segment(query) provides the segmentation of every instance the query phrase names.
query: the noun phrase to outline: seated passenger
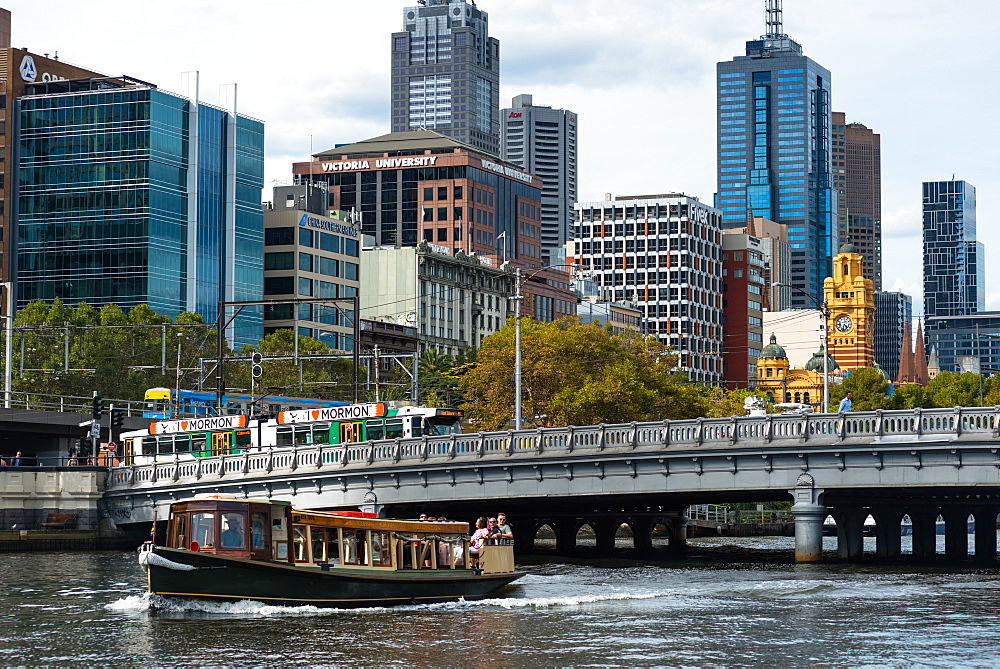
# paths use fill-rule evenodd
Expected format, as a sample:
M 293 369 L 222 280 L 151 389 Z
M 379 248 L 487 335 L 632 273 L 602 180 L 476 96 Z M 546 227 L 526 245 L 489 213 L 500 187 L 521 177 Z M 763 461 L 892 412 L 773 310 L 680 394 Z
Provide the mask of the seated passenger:
M 220 543 L 222 548 L 243 548 L 245 543 L 240 516 L 233 514 L 228 514 L 225 516 L 227 523 L 227 529 L 223 531 L 220 537 Z
M 482 547 L 486 544 L 488 536 L 487 523 L 486 518 L 480 516 L 475 523 L 477 528 L 470 538 L 470 560 L 472 563 L 471 567 L 476 567 L 478 563 L 478 558 Z

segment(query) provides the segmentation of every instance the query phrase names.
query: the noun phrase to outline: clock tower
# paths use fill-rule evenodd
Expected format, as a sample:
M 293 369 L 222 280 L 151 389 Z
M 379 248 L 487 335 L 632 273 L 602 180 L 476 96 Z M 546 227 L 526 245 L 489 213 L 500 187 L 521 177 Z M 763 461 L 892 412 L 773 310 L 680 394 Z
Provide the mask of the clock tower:
M 828 332 L 829 352 L 841 369 L 846 370 L 875 366 L 873 329 L 874 311 L 873 281 L 862 276 L 863 256 L 854 252 L 853 244 L 845 244 L 833 261 L 833 276 L 824 280 L 824 299 L 829 309 L 827 324 Z

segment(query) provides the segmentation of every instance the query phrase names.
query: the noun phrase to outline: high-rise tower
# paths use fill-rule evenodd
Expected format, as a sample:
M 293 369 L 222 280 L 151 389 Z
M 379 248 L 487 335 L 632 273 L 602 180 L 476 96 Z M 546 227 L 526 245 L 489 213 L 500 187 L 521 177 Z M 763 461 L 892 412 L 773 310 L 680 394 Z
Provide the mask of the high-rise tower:
M 880 135 L 860 123 L 847 123 L 845 112 L 832 112 L 832 170 L 834 186 L 838 194 L 838 235 L 841 243 L 851 243 L 864 258 L 863 274 L 872 280 L 877 292 L 882 286 L 881 221 L 881 168 Z
M 782 31 L 782 0 L 766 0 L 766 35 L 746 43 L 746 55 L 717 64 L 717 178 L 716 206 L 721 209 L 725 228 L 742 227 L 751 207 L 754 215 L 767 218 L 786 226 L 791 250 L 791 283 L 819 300 L 824 278 L 831 274 L 831 262 L 837 243 L 835 214 L 836 203 L 831 181 L 830 134 L 830 72 L 802 53 L 802 47 Z M 792 306 L 803 308 L 815 306 L 805 295 L 795 292 L 791 295 Z
M 392 73 L 391 77 L 392 131 L 397 132 L 422 128 L 436 131 L 480 150 L 499 155 L 500 145 L 499 90 L 499 41 L 488 36 L 488 14 L 477 7 L 474 0 L 418 0 L 419 6 L 404 8 L 404 30 L 392 34 Z
M 924 314 L 928 317 L 943 316 L 966 316 L 984 310 L 984 269 L 985 257 L 983 245 L 976 240 L 976 190 L 968 181 L 923 182 L 923 261 Z
M 545 265 L 564 264 L 565 245 L 570 236 L 577 193 L 577 115 L 571 111 L 533 104 L 532 95 L 522 94 L 513 98 L 512 107 L 502 110 L 503 126 L 502 159 L 519 165 L 528 172 L 541 177 L 544 182 L 541 195 L 542 209 L 542 260 Z

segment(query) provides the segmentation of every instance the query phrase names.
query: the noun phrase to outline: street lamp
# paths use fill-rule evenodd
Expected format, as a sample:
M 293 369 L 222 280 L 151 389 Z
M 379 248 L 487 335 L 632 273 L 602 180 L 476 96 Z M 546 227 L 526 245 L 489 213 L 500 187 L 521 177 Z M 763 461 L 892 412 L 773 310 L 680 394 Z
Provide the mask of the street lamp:
M 811 300 L 821 312 L 823 320 L 821 325 L 823 334 L 823 413 L 829 413 L 829 362 L 828 329 L 829 316 L 831 311 L 825 298 L 821 302 L 811 294 L 800 288 L 789 284 L 775 283 L 774 286 L 785 287 L 797 291 Z
M 5 341 L 4 388 L 5 389 L 4 404 L 5 408 L 10 409 L 12 405 L 12 368 L 11 366 L 12 356 L 13 303 L 13 285 L 10 281 L 0 284 L 6 290 L 6 313 Z
M 521 320 L 520 307 L 523 296 L 521 290 L 523 283 L 542 271 L 562 267 L 575 267 L 575 264 L 561 264 L 541 267 L 526 275 L 522 275 L 521 267 L 516 268 L 516 293 L 514 299 L 516 303 L 515 320 L 515 372 L 514 376 L 515 386 L 515 429 L 519 431 L 522 427 L 522 366 L 521 343 Z

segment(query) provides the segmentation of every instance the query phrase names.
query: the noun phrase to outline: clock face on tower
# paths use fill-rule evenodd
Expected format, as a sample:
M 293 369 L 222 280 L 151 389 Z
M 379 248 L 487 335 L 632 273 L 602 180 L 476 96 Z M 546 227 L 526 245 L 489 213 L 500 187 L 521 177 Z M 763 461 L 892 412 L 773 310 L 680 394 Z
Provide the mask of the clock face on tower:
M 842 333 L 848 332 L 852 329 L 853 325 L 852 319 L 848 316 L 844 315 L 837 318 L 835 322 L 835 326 L 837 330 Z

